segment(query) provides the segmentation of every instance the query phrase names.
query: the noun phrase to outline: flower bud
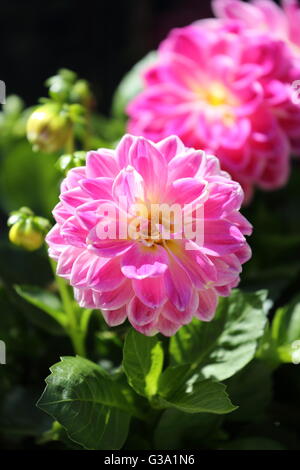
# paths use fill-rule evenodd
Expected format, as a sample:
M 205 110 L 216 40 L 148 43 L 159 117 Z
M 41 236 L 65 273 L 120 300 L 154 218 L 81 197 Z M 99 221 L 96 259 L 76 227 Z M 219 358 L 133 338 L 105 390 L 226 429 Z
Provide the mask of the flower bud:
M 86 106 L 89 106 L 92 102 L 92 96 L 88 82 L 85 80 L 81 79 L 77 81 L 76 82 L 71 90 L 70 97 L 71 101 L 75 103 L 80 103 Z
M 14 211 L 10 216 L 8 220 L 8 225 L 11 226 L 9 233 L 9 239 L 12 243 L 25 249 L 25 250 L 32 251 L 39 249 L 42 245 L 46 234 L 50 228 L 50 224 L 48 220 L 44 218 L 36 216 L 33 213 L 29 208 L 23 207 L 18 211 Z
M 20 221 L 12 226 L 9 232 L 9 238 L 12 243 L 25 249 L 29 251 L 33 251 L 38 249 L 42 246 L 44 239 L 43 235 L 38 231 L 35 230 L 32 226 L 29 221 Z
M 77 77 L 76 73 L 70 70 L 66 69 L 60 69 L 56 75 L 51 77 L 46 81 L 46 85 L 49 86 L 49 95 L 53 100 L 61 103 L 68 102 L 71 89 Z
M 33 144 L 34 149 L 50 153 L 58 150 L 65 146 L 72 132 L 72 123 L 67 112 L 57 103 L 48 103 L 39 107 L 32 113 L 27 122 L 27 135 L 29 142 Z

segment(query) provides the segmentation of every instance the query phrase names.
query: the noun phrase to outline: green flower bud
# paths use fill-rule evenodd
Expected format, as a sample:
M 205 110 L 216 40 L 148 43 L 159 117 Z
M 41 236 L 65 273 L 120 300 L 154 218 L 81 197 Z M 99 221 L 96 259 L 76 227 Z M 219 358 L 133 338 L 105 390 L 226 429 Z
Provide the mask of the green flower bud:
M 20 221 L 11 227 L 9 234 L 9 238 L 12 243 L 25 249 L 25 250 L 32 251 L 39 249 L 42 246 L 44 239 L 43 235 L 38 231 L 35 230 L 31 225 L 29 221 Z
M 72 123 L 67 111 L 62 108 L 58 103 L 52 103 L 50 102 L 41 106 L 40 106 L 32 113 L 27 122 L 27 135 L 29 142 L 33 144 L 34 149 L 50 153 L 58 150 L 65 146 L 71 135 L 72 129 Z
M 57 75 L 50 77 L 46 82 L 46 84 L 49 88 L 49 94 L 52 99 L 61 103 L 69 101 L 69 97 L 71 89 L 77 77 L 76 73 L 70 70 L 66 69 L 60 69 Z
M 18 211 L 12 212 L 8 220 L 8 225 L 11 226 L 9 233 L 9 239 L 12 243 L 25 249 L 25 250 L 32 251 L 39 249 L 43 244 L 45 235 L 50 230 L 50 224 L 47 219 L 34 215 L 32 211 L 29 208 L 23 207 Z
M 70 97 L 71 101 L 75 103 L 80 103 L 84 105 L 85 106 L 89 106 L 92 102 L 92 96 L 88 82 L 85 80 L 81 79 L 77 81 L 76 82 L 71 90 Z

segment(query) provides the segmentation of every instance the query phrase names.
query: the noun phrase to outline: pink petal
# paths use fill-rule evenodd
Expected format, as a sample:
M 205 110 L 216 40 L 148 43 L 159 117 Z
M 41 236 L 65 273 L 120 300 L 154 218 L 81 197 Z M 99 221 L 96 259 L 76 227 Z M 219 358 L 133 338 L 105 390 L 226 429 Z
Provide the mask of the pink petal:
M 166 288 L 167 295 L 170 301 L 178 310 L 183 311 L 187 308 L 191 300 L 193 288 L 189 277 L 183 269 L 179 265 L 170 254 L 169 265 L 169 269 L 165 272 L 164 276 Z
M 251 224 L 248 221 L 240 212 L 234 211 L 227 217 L 227 221 L 228 220 L 238 228 L 243 235 L 251 235 L 252 233 L 253 228 Z
M 224 182 L 215 183 L 210 186 L 210 193 L 209 197 L 205 202 L 204 209 L 204 213 L 206 218 L 212 218 L 219 219 L 225 216 L 234 210 L 239 210 L 242 203 L 244 195 L 240 185 L 238 183 L 229 181 L 224 178 Z
M 203 248 L 203 252 L 209 255 L 218 256 L 232 253 L 237 250 L 241 248 L 245 243 L 245 239 L 239 229 L 233 225 L 225 220 L 213 220 L 207 219 L 205 222 L 204 243 Z
M 151 248 L 141 243 L 135 243 L 130 250 L 123 255 L 121 263 L 121 269 L 123 274 L 130 279 L 146 279 L 144 278 L 159 276 L 165 272 L 168 266 L 168 256 L 166 250 L 162 247 L 158 245 L 153 245 Z
M 185 153 L 181 153 L 176 156 L 169 162 L 168 167 L 168 181 L 172 182 L 175 180 L 190 177 L 194 178 L 201 164 L 204 152 L 200 150 L 197 151 L 192 149 Z
M 60 228 L 59 224 L 55 224 L 52 228 L 48 233 L 45 239 L 45 240 L 49 246 L 49 256 L 53 257 L 56 261 L 57 260 L 61 252 L 64 250 L 65 246 L 65 242 L 60 232 L 61 228 Z
M 64 222 L 64 223 L 61 227 L 60 233 L 64 239 L 65 243 L 75 246 L 81 247 L 85 247 L 87 233 L 82 227 L 79 223 L 77 218 L 74 216 L 72 216 Z
M 72 212 L 61 202 L 59 202 L 55 207 L 53 211 L 52 212 L 54 218 L 58 223 L 63 224 L 65 221 L 67 219 L 72 215 L 73 211 Z
M 263 16 L 258 8 L 251 4 L 249 4 L 243 1 L 235 0 L 213 0 L 212 5 L 214 13 L 218 17 L 230 19 L 236 19 L 241 20 L 245 22 L 247 26 L 252 26 L 256 27 L 263 23 Z
M 132 247 L 133 243 L 131 240 L 109 239 L 100 240 L 97 237 L 95 242 L 92 241 L 89 248 L 99 256 L 109 258 L 121 255 L 123 254 Z M 91 237 L 91 234 L 89 236 Z M 91 241 L 91 238 L 89 240 Z
M 85 203 L 81 205 L 76 208 L 75 215 L 79 223 L 83 228 L 84 230 L 89 231 L 94 228 L 101 218 L 98 212 L 100 205 L 106 201 L 100 200 L 93 200 Z
M 142 177 L 145 183 L 145 187 L 147 188 L 147 196 L 153 203 L 161 201 L 160 195 L 164 190 L 167 180 L 167 162 L 160 152 L 154 145 L 147 140 L 141 137 L 138 137 L 132 146 L 130 152 L 131 163 Z
M 241 264 L 238 258 L 234 253 L 230 255 L 222 256 L 221 258 L 217 257 L 212 259 L 218 275 L 214 285 L 219 286 L 229 284 L 233 282 L 240 273 L 242 269 Z
M 177 180 L 172 183 L 165 197 L 165 198 L 169 203 L 173 204 L 177 203 L 182 205 L 191 203 L 206 193 L 207 183 L 199 180 L 195 178 L 183 178 Z
M 164 52 L 170 52 L 174 53 L 180 57 L 182 56 L 188 59 L 195 67 L 196 63 L 200 69 L 205 67 L 208 61 L 210 41 L 207 32 L 193 25 L 191 25 L 185 28 L 178 28 L 171 31 L 169 38 L 161 46 L 161 50 Z
M 168 245 L 175 247 L 172 251 L 173 255 L 177 262 L 185 271 L 196 288 L 202 288 L 207 282 L 216 281 L 217 279 L 217 274 L 216 269 L 212 261 L 205 255 L 197 244 L 191 241 L 183 241 L 177 240 L 171 244 Z M 190 249 L 186 250 L 186 243 L 188 243 Z
M 213 288 L 211 289 L 204 290 L 199 293 L 199 305 L 198 309 L 195 314 L 196 317 L 203 321 L 211 321 L 215 314 L 217 306 L 218 301 L 218 297 L 215 290 Z
M 105 177 L 99 177 L 97 178 L 90 178 L 82 179 L 79 183 L 80 187 L 86 192 L 94 199 L 98 199 L 111 200 L 112 198 L 112 194 L 113 178 Z
M 70 211 L 74 213 L 76 207 L 88 201 L 88 195 L 79 187 L 77 187 L 70 190 L 61 193 L 60 198 L 64 205 L 68 207 Z
M 80 307 L 85 308 L 89 308 L 93 309 L 97 307 L 94 302 L 92 289 L 76 288 L 74 288 L 74 296 Z
M 182 325 L 180 323 L 176 323 L 163 316 L 165 315 L 161 315 L 157 323 L 157 327 L 159 330 L 159 332 L 165 336 L 170 337 L 174 335 L 179 329 Z
M 177 155 L 181 153 L 185 150 L 185 147 L 183 143 L 180 139 L 180 138 L 175 135 L 172 135 L 156 143 L 156 146 L 160 152 L 165 158 L 167 162 L 169 162 Z
M 87 250 L 83 250 L 75 260 L 72 267 L 70 278 L 70 284 L 74 287 L 79 288 L 86 287 L 90 287 L 87 280 L 90 266 L 94 259 L 96 257 Z
M 125 306 L 115 310 L 106 310 L 102 309 L 101 312 L 107 324 L 112 327 L 117 326 L 121 324 L 125 321 L 127 317 L 126 306 Z
M 181 325 L 190 323 L 196 310 L 197 310 L 199 301 L 199 297 L 195 290 L 193 291 L 190 302 L 186 309 L 183 311 L 178 310 L 173 304 L 169 301 L 165 303 L 161 311 L 161 313 L 165 319 L 167 319 L 172 322 Z
M 98 151 L 94 151 L 88 152 L 86 160 L 86 176 L 89 178 L 105 177 L 114 178 L 117 174 L 119 172 L 119 168 L 116 160 L 115 155 L 113 150 L 103 149 L 99 149 Z
M 87 276 L 87 280 L 90 287 L 97 291 L 106 291 L 113 290 L 117 288 L 121 285 L 125 278 L 121 271 L 120 262 L 120 257 L 115 257 L 111 259 L 107 258 L 101 258 L 97 256 L 94 261 L 90 266 Z
M 235 255 L 239 260 L 241 264 L 245 263 L 246 262 L 250 259 L 252 255 L 252 251 L 249 245 L 247 244 L 244 245 L 244 246 L 236 251 L 235 250 Z
M 69 246 L 67 245 L 62 252 L 59 257 L 56 271 L 57 275 L 68 279 L 70 278 L 72 268 L 75 261 L 83 251 L 83 248 L 78 248 L 73 246 Z
M 133 295 L 133 292 L 130 281 L 126 281 L 120 285 L 118 288 L 111 291 L 105 292 L 101 292 L 93 291 L 93 299 L 96 306 L 101 309 L 110 310 L 114 310 L 118 309 L 122 307 L 129 302 Z
M 167 300 L 164 280 L 162 275 L 158 277 L 150 277 L 142 279 L 133 279 L 132 284 L 134 290 L 137 297 L 146 305 L 152 308 L 158 308 Z
M 125 168 L 130 164 L 129 153 L 130 149 L 132 145 L 135 141 L 136 139 L 137 138 L 129 134 L 127 134 L 123 136 L 115 150 L 117 160 L 120 168 Z
M 128 209 L 133 204 L 137 203 L 144 200 L 144 182 L 142 176 L 131 166 L 127 166 L 126 169 L 121 170 L 117 176 L 114 182 L 112 190 L 112 194 L 115 201 L 119 203 L 123 208 L 123 197 L 124 199 L 124 210 Z
M 73 189 L 77 187 L 80 180 L 86 177 L 86 171 L 85 167 L 77 167 L 69 170 L 66 177 L 62 182 L 61 191 L 64 191 Z
M 135 296 L 131 300 L 128 306 L 127 310 L 128 318 L 131 323 L 136 326 L 142 326 L 148 324 L 156 319 L 158 315 L 158 310 L 149 306 L 144 304 L 139 298 Z

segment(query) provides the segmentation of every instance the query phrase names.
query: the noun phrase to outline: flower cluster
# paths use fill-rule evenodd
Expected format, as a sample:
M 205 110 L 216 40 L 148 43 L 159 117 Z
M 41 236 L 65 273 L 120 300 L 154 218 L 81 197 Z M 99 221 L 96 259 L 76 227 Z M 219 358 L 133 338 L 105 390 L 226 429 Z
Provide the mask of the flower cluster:
M 123 323 L 126 317 L 137 330 L 147 335 L 152 335 L 158 332 L 170 336 L 194 317 L 208 322 L 213 317 L 219 296 L 227 296 L 238 283 L 242 265 L 252 254 L 244 238 L 251 233 L 251 226 L 239 211 L 243 198 L 242 187 L 220 168 L 218 159 L 201 151 L 186 147 L 178 137 L 171 136 L 154 144 L 145 138 L 125 135 L 115 150 L 101 149 L 87 153 L 86 166 L 71 169 L 62 183 L 60 201 L 53 213 L 57 222 L 46 238 L 50 248 L 49 253 L 58 263 L 57 274 L 67 279 L 74 288 L 76 298 L 82 307 L 101 309 L 106 322 L 112 326 Z M 151 226 L 143 210 L 160 204 L 180 207 L 184 214 L 189 214 L 190 226 L 200 219 L 203 236 L 200 242 L 196 237 L 186 238 L 185 229 L 180 231 L 170 216 L 167 220 L 159 214 L 156 230 Z M 137 229 L 133 237 L 123 228 L 125 219 L 125 229 L 134 222 Z M 164 236 L 163 226 L 169 221 L 170 236 Z M 136 205 L 142 208 L 142 214 L 136 212 Z M 126 236 L 119 236 L 122 229 Z
M 248 16 L 239 14 L 245 8 L 266 11 L 270 2 L 257 2 L 257 7 L 245 5 L 236 0 L 217 0 L 214 7 L 227 18 L 200 21 L 190 26 L 173 30 L 160 46 L 156 63 L 146 70 L 144 76 L 145 89 L 129 103 L 127 110 L 129 117 L 128 131 L 135 135 L 142 135 L 156 142 L 171 134 L 177 134 L 186 145 L 210 151 L 219 158 L 223 169 L 229 172 L 233 178 L 240 182 L 249 201 L 255 186 L 265 189 L 274 189 L 286 184 L 289 172 L 291 151 L 300 153 L 300 106 L 293 101 L 293 82 L 300 78 L 299 60 L 295 60 L 294 45 L 264 31 L 251 29 L 241 21 L 231 18 L 235 10 L 236 16 Z M 295 29 L 290 22 L 291 37 L 297 39 Z M 276 17 L 265 13 L 266 18 Z

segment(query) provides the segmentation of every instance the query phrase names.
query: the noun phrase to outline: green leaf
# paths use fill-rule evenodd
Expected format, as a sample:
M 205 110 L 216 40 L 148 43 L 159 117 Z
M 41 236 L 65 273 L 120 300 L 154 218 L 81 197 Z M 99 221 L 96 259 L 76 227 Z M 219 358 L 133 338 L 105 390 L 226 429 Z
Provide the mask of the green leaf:
M 166 369 L 160 377 L 158 391 L 161 395 L 165 397 L 169 396 L 183 384 L 187 382 L 193 374 L 193 370 L 191 366 L 187 364 L 176 366 L 171 366 Z
M 281 362 L 279 358 L 276 343 L 272 337 L 272 334 L 269 320 L 268 319 L 263 336 L 259 339 L 258 346 L 255 356 L 256 358 L 261 360 L 265 363 L 267 363 L 269 368 L 272 370 L 276 368 Z
M 119 117 L 123 117 L 125 113 L 125 109 L 128 103 L 143 89 L 143 85 L 142 72 L 155 62 L 157 55 L 156 51 L 151 51 L 130 70 L 125 76 L 120 83 L 115 93 L 113 98 L 112 111 L 114 116 Z
M 279 345 L 293 342 L 295 340 L 300 339 L 300 296 L 297 296 L 290 304 L 284 307 L 277 310 L 272 324 L 272 337 Z
M 161 343 L 157 339 L 156 337 L 147 337 L 131 329 L 128 333 L 125 340 L 123 355 L 123 367 L 128 379 L 129 384 L 133 387 L 136 392 L 143 396 L 150 397 L 156 394 L 158 386 L 158 381 L 162 370 L 164 357 Z
M 106 450 L 120 449 L 124 443 L 127 437 L 130 419 L 130 414 L 135 412 L 133 402 L 133 397 L 130 389 L 111 377 L 107 372 L 95 363 L 77 356 L 78 357 L 63 357 L 60 362 L 51 367 L 51 374 L 46 380 L 47 386 L 37 406 L 49 414 L 65 428 L 69 437 L 87 449 Z
M 15 286 L 16 292 L 23 298 L 33 305 L 39 308 L 48 314 L 53 318 L 59 322 L 62 326 L 66 326 L 67 318 L 63 312 L 63 308 L 61 303 L 57 296 L 48 291 L 47 291 L 35 286 Z
M 198 376 L 196 373 L 193 377 L 173 392 L 169 386 L 165 389 L 161 387 L 159 391 L 161 395 L 155 397 L 157 407 L 162 408 L 174 408 L 187 413 L 198 413 L 205 412 L 219 414 L 225 414 L 237 409 L 231 402 L 225 390 L 226 386 L 210 379 L 198 381 Z M 170 378 L 170 370 L 168 374 Z
M 292 362 L 296 364 L 300 364 L 300 298 L 298 295 L 290 304 L 277 310 L 272 323 L 271 333 L 271 337 L 277 348 L 277 353 L 281 362 Z
M 265 306 L 266 296 L 266 291 L 259 291 L 255 293 L 244 293 L 238 290 L 234 290 L 229 298 L 221 298 L 214 320 L 207 323 L 196 320 L 181 328 L 177 334 L 172 337 L 170 344 L 170 352 L 172 363 L 177 364 L 189 363 L 193 365 L 194 370 L 206 378 L 212 377 L 219 380 L 223 380 L 230 377 L 249 363 L 254 356 L 259 338 L 263 335 L 266 322 L 266 310 Z

